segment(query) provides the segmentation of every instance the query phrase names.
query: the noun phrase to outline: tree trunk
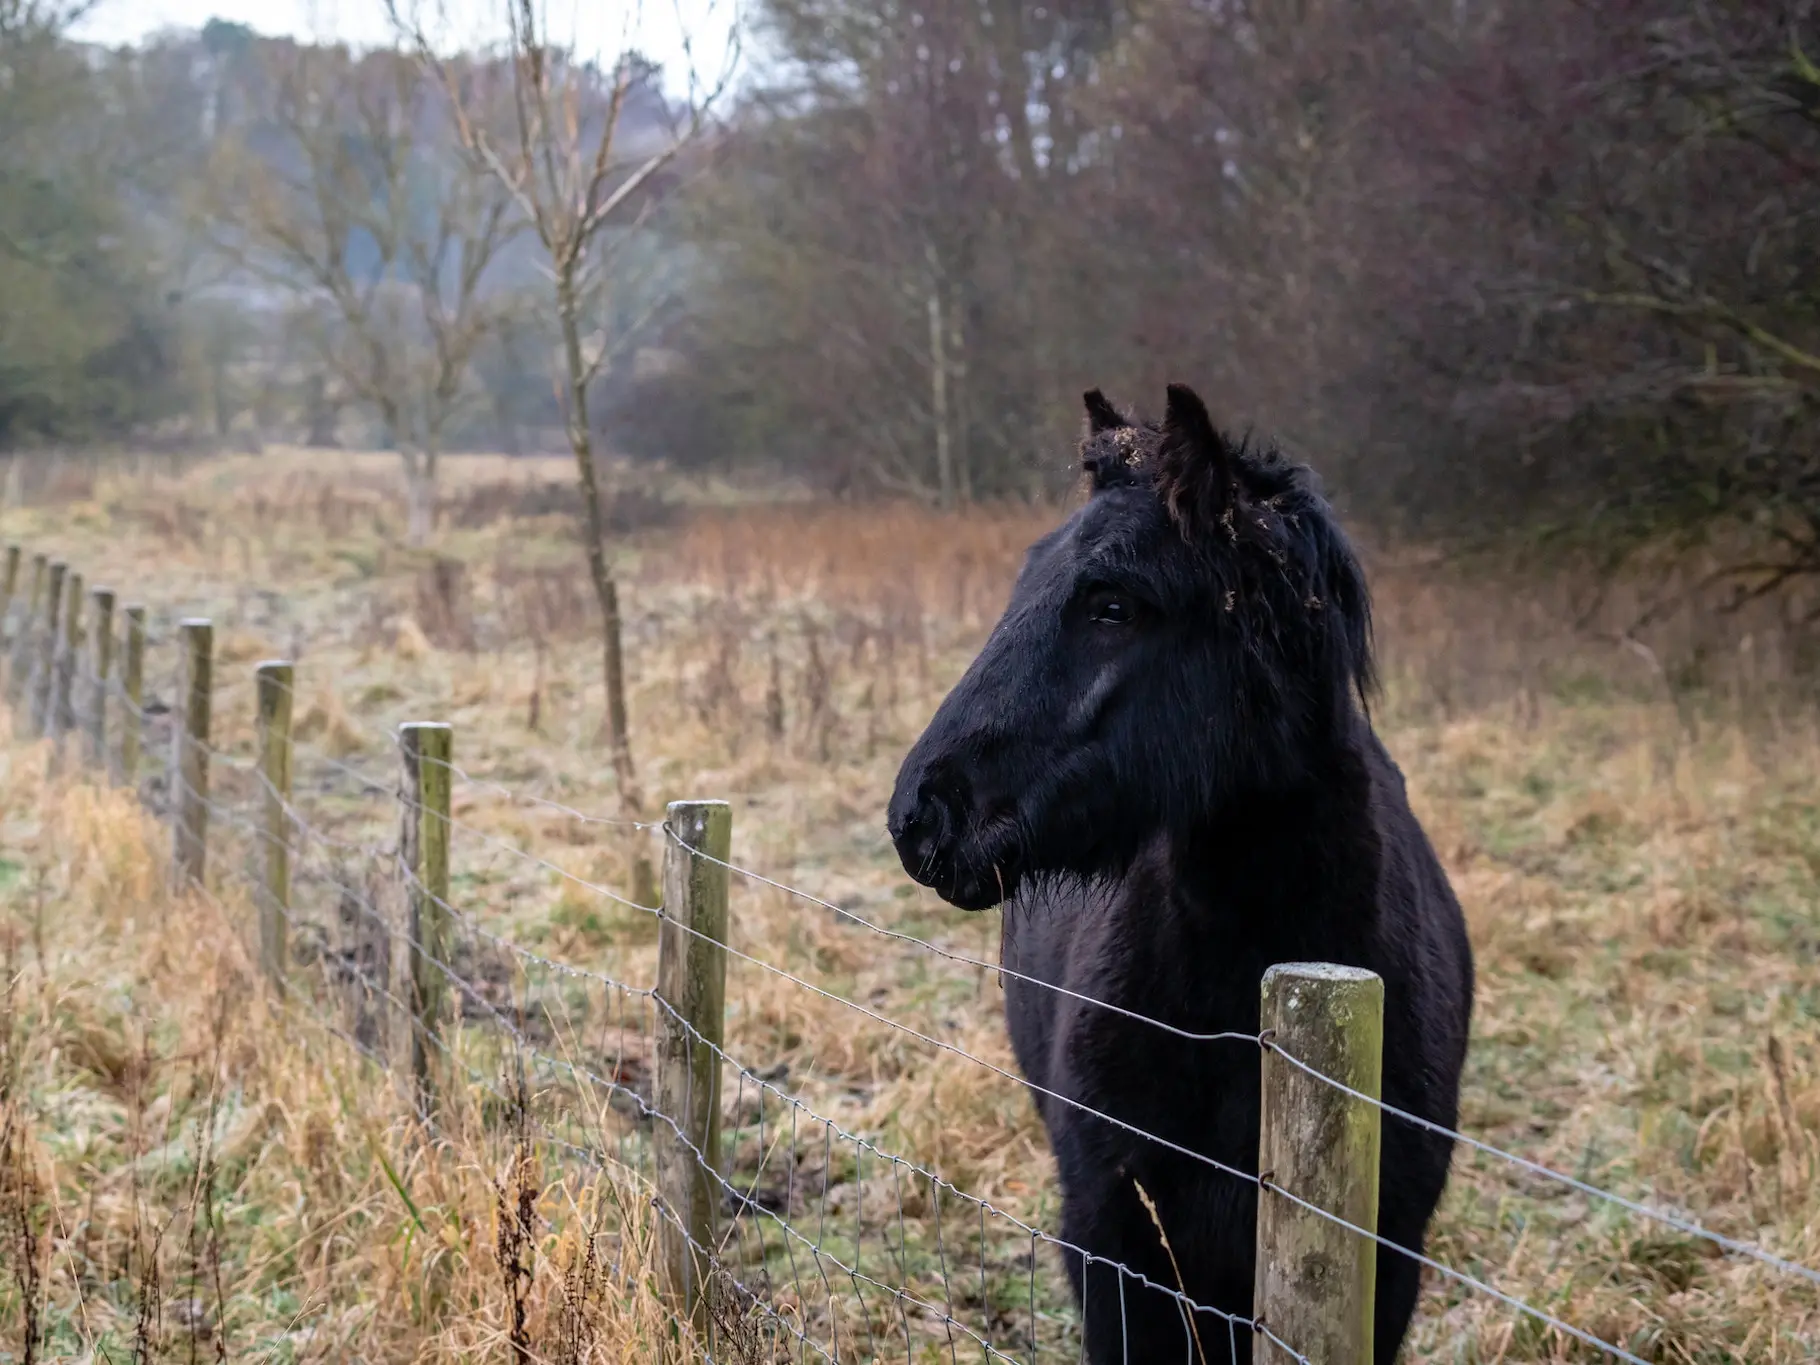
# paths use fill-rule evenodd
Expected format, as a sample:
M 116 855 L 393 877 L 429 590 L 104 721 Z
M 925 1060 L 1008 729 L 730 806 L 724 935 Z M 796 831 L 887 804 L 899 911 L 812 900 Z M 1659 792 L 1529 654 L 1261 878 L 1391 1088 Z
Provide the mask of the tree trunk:
M 642 806 L 629 739 L 622 642 L 622 625 L 616 585 L 606 554 L 606 538 L 586 403 L 586 363 L 583 356 L 578 304 L 572 278 L 558 278 L 558 309 L 563 335 L 567 396 L 567 432 L 576 463 L 585 512 L 586 551 L 590 575 L 602 617 L 606 726 L 614 772 L 622 807 L 635 819 Z
M 973 461 L 971 397 L 967 360 L 968 351 L 964 327 L 966 308 L 952 308 L 948 364 L 951 375 L 951 406 L 953 410 L 953 433 L 951 440 L 955 448 L 953 463 L 957 470 L 957 492 L 961 505 L 972 505 L 976 496 Z
M 933 244 L 925 247 L 930 269 L 927 294 L 931 387 L 931 412 L 934 428 L 939 503 L 942 508 L 952 508 L 955 498 L 954 467 L 948 408 L 946 342 L 947 323 L 944 316 L 938 260 Z
M 232 425 L 233 415 L 227 372 L 227 360 L 225 356 L 217 355 L 211 358 L 211 402 L 217 443 L 224 451 Z
M 336 430 L 338 419 L 338 408 L 329 398 L 327 382 L 320 374 L 311 376 L 306 387 L 305 407 L 308 429 L 304 444 L 313 448 L 331 448 L 337 446 Z
M 434 527 L 437 458 L 434 451 L 404 452 L 407 501 L 407 543 L 414 547 L 424 546 L 430 540 Z

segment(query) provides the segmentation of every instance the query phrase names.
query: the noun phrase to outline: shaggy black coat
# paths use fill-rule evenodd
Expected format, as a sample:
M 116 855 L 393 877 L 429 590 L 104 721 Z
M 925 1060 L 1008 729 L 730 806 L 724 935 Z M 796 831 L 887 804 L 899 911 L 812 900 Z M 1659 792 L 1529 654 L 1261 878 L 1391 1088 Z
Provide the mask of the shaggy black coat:
M 1191 1032 L 1258 1031 L 1261 975 L 1273 962 L 1322 960 L 1372 969 L 1386 982 L 1384 1093 L 1388 1103 L 1454 1127 L 1474 981 L 1463 915 L 1364 706 L 1372 681 L 1369 598 L 1358 560 L 1306 468 L 1221 435 L 1192 391 L 1172 385 L 1164 423 L 1136 424 L 1092 392 L 1082 459 L 1092 490 L 1083 508 L 1032 548 L 1001 623 L 903 763 L 887 820 L 907 872 L 962 909 L 1004 904 L 1003 963 L 1075 995 L 1006 977 L 1008 1029 L 1023 1072 L 1036 1085 L 1249 1174 L 1257 1171 L 1260 1051 L 1254 1044 L 1192 1041 L 1075 997 L 1106 1002 Z M 1178 1277 L 1138 1188 L 1151 1196 L 1189 1299 L 1222 1313 L 1251 1316 L 1257 1187 L 1050 1097 L 1038 1097 L 1064 1191 L 1060 1237 L 1103 1261 L 1065 1253 L 1093 1365 L 1198 1358 L 1179 1302 L 1114 1269 L 1114 1263 L 1170 1287 Z M 1379 1232 L 1417 1250 L 1449 1173 L 1451 1142 L 1386 1115 L 1383 1129 Z M 1418 1266 L 1406 1256 L 1379 1251 L 1375 1359 L 1393 1361 L 1417 1301 Z M 1208 1362 L 1252 1360 L 1251 1335 L 1204 1311 L 1194 1322 Z

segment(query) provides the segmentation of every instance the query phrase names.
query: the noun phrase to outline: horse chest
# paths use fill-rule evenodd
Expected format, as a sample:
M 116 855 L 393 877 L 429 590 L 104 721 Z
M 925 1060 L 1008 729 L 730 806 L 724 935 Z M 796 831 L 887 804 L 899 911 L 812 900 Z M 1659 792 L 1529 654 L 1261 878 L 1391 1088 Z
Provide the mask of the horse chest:
M 1015 1053 L 1027 1077 L 1044 1091 L 1038 1103 L 1058 1147 L 1078 1139 L 1112 1160 L 1168 1151 L 1132 1132 L 1136 1129 L 1230 1164 L 1249 1166 L 1255 1159 L 1259 1076 L 1257 1047 L 1238 1040 L 1187 1038 L 1149 1021 L 1160 1020 L 1193 1033 L 1256 1032 L 1258 970 L 1250 963 L 1189 952 L 1163 935 L 1147 943 L 1133 942 L 1130 918 L 1115 919 L 1084 905 L 1068 918 L 1052 914 L 1007 929 L 1004 964 L 1025 979 L 1006 980 L 1007 1020 Z

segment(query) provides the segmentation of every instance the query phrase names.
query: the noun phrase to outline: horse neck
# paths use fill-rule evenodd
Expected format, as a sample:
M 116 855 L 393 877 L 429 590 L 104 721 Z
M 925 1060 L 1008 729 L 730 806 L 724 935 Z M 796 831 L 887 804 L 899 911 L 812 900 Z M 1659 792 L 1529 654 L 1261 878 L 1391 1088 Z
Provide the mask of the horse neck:
M 1292 956 L 1315 952 L 1328 957 L 1344 952 L 1352 939 L 1371 932 L 1383 854 L 1374 771 L 1376 742 L 1363 718 L 1310 768 L 1310 779 L 1290 789 L 1245 793 L 1196 818 L 1167 840 L 1167 896 L 1178 912 L 1173 917 L 1185 933 L 1242 943 L 1249 949 Z

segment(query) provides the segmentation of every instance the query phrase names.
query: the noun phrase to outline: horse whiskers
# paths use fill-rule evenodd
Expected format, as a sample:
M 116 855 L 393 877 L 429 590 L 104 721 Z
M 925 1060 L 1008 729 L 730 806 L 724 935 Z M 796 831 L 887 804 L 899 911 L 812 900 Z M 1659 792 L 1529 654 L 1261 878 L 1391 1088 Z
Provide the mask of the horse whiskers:
M 932 848 L 920 862 L 916 880 L 925 883 L 932 869 L 935 854 Z

